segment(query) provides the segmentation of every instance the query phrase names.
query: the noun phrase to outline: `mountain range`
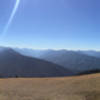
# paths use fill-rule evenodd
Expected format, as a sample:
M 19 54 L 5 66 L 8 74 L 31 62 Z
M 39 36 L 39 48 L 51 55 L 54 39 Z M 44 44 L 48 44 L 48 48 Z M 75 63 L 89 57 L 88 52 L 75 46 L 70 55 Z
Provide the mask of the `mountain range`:
M 23 48 L 25 49 L 14 48 L 0 47 L 0 77 L 54 77 L 67 76 L 76 75 L 80 75 L 88 73 L 93 73 L 100 72 L 100 59 L 99 54 L 100 52 L 94 51 L 80 51 L 62 50 L 37 50 L 29 49 Z
M 86 71 L 97 70 L 99 70 L 100 68 L 100 56 L 99 58 L 100 52 L 94 51 L 73 51 L 69 50 L 71 51 L 67 50 L 40 50 L 20 49 L 17 48 L 16 51 L 23 55 L 29 56 L 41 59 L 57 64 L 66 68 L 70 70 L 75 74 L 82 73 Z
M 0 48 L 0 77 L 55 77 L 66 76 L 70 75 L 70 71 L 66 69 L 59 65 L 55 64 L 54 63 L 39 59 L 32 57 L 30 57 L 22 55 L 10 48 Z

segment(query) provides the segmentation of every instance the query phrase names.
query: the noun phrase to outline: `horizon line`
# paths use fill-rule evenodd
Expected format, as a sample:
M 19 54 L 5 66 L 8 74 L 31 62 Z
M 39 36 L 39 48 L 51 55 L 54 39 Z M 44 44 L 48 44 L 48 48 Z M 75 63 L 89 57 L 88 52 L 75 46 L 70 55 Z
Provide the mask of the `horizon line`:
M 9 44 L 9 46 L 5 45 L 5 46 L 0 45 L 0 49 L 1 47 L 8 48 L 13 48 L 26 49 L 39 50 L 53 50 L 58 51 L 62 50 L 71 51 L 95 51 L 100 52 L 100 50 L 96 49 L 75 49 L 63 48 L 39 48 L 27 47 L 14 46 L 10 46 Z

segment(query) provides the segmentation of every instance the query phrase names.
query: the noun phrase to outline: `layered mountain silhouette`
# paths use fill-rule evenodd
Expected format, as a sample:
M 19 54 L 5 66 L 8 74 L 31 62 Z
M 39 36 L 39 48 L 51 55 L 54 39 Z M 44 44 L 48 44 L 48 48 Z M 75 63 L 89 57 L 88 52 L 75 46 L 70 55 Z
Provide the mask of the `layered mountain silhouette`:
M 47 54 L 39 57 L 42 59 L 52 62 L 56 64 L 58 64 L 73 71 L 73 72 L 77 73 L 91 70 L 100 69 L 100 58 L 98 58 L 84 54 L 75 52 L 73 51 L 58 51 L 52 52 L 52 51 Z
M 66 76 L 71 74 L 70 71 L 60 66 L 61 65 L 54 64 L 50 62 L 34 58 L 30 57 L 24 56 L 18 53 L 12 49 L 10 48 L 1 48 L 0 51 L 0 77 L 53 77 L 62 76 Z
M 22 49 L 18 48 L 14 48 L 14 50 L 22 54 L 23 55 L 34 57 L 38 57 L 43 56 L 50 52 L 55 52 L 55 50 L 50 49 L 52 50 L 36 50 L 25 48 Z M 100 58 L 100 51 L 90 50 L 79 50 L 77 51 L 72 51 L 74 52 L 84 54 L 86 55 L 95 57 Z M 63 53 L 69 50 L 57 50 L 61 53 L 62 52 Z
M 87 55 L 92 56 L 99 58 L 100 58 L 100 52 L 99 51 L 89 50 L 87 51 L 77 51 Z
M 33 49 L 33 53 L 31 52 L 32 54 L 29 55 L 33 55 L 31 56 L 35 57 L 51 62 L 59 65 L 71 70 L 72 72 L 76 74 L 93 70 L 95 71 L 96 69 L 100 69 L 100 58 L 99 58 L 95 56 L 97 55 L 93 56 L 93 53 L 86 53 L 86 50 L 85 52 L 81 51 L 75 51 L 59 50 L 48 50 L 40 51 L 38 52 L 40 53 L 36 52 L 38 54 L 34 55 L 34 51 Z M 20 53 L 22 53 L 21 50 L 20 51 L 19 49 Z M 27 50 L 26 51 L 27 53 Z M 27 54 L 28 56 L 28 53 Z

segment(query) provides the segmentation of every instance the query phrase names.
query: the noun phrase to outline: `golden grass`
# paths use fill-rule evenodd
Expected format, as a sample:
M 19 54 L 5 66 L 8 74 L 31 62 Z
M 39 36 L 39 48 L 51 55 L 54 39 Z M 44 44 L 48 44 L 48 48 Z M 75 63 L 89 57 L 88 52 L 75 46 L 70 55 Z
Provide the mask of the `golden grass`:
M 15 78 L 9 79 L 0 79 L 0 100 L 100 100 L 100 74 L 92 74 L 94 75 L 89 75 L 74 77 L 55 78 L 19 78 L 13 79 Z

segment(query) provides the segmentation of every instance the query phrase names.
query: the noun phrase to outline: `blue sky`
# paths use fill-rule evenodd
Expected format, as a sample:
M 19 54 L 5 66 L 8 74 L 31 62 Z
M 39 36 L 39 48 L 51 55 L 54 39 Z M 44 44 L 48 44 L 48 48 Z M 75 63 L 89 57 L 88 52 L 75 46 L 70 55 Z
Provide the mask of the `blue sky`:
M 100 5 L 100 0 L 20 0 L 20 2 L 19 6 L 11 23 L 10 24 L 5 36 L 0 40 L 0 45 L 3 46 L 26 47 L 40 49 L 45 49 L 43 48 L 50 49 L 71 49 L 75 50 L 84 49 L 91 49 L 100 50 L 100 23 L 100 8 L 99 3 Z M 6 25 L 11 15 L 13 9 L 16 2 L 16 0 L 0 0 L 0 36 L 2 35 Z

